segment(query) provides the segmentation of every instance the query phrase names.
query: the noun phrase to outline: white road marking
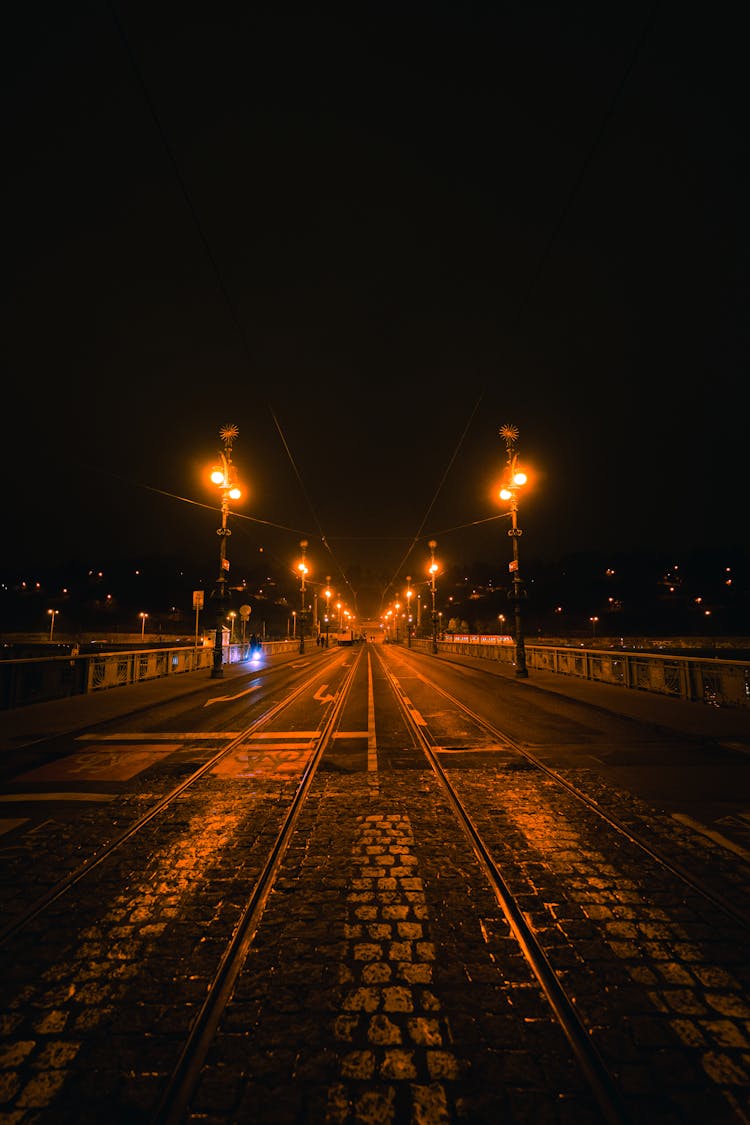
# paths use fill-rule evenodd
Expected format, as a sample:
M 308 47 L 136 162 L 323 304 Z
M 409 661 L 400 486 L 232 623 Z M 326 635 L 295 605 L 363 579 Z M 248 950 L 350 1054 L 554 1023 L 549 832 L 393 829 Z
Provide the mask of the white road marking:
M 83 793 L 67 791 L 62 791 L 58 793 L 32 793 L 0 794 L 0 803 L 13 802 L 60 801 L 112 801 L 116 794 L 94 793 Z
M 0 835 L 7 833 L 27 823 L 28 823 L 28 818 L 0 818 Z
M 187 741 L 204 740 L 232 739 L 238 736 L 241 732 L 222 731 L 220 732 L 147 732 L 143 733 L 129 732 L 99 735 L 94 733 L 88 733 L 77 736 L 76 741 L 95 741 L 99 742 L 116 741 L 128 743 L 168 741 L 172 742 L 178 739 Z
M 402 694 L 402 699 L 410 714 L 416 724 L 422 726 L 427 726 L 427 723 L 421 715 L 419 711 L 415 708 L 408 697 Z
M 375 720 L 374 691 L 371 655 L 368 651 L 368 774 L 372 774 L 376 780 L 378 770 Z
M 323 694 L 328 685 L 323 683 L 313 697 L 315 700 L 323 704 L 334 700 L 336 696 L 329 694 Z
M 672 817 L 677 821 L 712 840 L 721 846 L 739 856 L 746 861 L 750 861 L 750 851 L 707 826 L 685 814 L 677 813 L 672 813 Z
M 257 732 L 250 735 L 251 740 L 288 738 L 309 739 L 318 737 L 320 732 L 317 730 L 311 730 L 307 731 L 283 731 Z
M 254 691 L 259 690 L 260 686 L 259 684 L 255 685 L 252 685 L 245 690 L 233 695 L 228 695 L 219 697 L 215 697 L 206 701 L 204 708 L 218 702 L 235 700 L 249 694 Z
M 308 750 L 314 744 L 310 742 L 304 742 L 296 741 L 291 742 L 266 743 L 261 747 L 252 747 L 255 752 L 259 751 L 295 750 Z M 246 747 L 250 744 L 244 743 L 240 747 Z

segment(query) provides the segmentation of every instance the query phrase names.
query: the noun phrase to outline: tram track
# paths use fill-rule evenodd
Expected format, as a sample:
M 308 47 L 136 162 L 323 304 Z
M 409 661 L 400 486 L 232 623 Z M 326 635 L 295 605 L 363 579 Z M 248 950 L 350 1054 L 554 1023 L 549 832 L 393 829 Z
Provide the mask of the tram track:
M 317 668 L 311 676 L 305 676 L 293 690 L 271 706 L 180 782 L 159 798 L 149 809 L 55 883 L 24 910 L 0 928 L 0 947 L 17 935 L 33 920 L 75 886 L 87 877 L 107 859 L 135 838 L 156 818 L 171 808 L 178 799 L 251 737 L 272 722 L 301 696 L 334 665 L 342 663 L 334 658 L 322 668 Z
M 401 679 L 415 670 L 405 656 L 391 654 L 388 663 L 379 655 L 380 665 L 400 704 L 403 716 L 416 743 L 421 747 L 493 891 L 522 952 L 555 1015 L 588 1082 L 605 1121 L 617 1124 L 631 1119 L 620 1091 L 618 1078 L 597 1047 L 591 1015 L 583 1009 L 574 994 L 576 973 L 558 971 L 539 937 L 546 927 L 528 908 L 528 890 L 516 879 L 513 888 L 502 870 L 509 856 L 508 843 L 499 843 L 497 831 L 484 813 L 484 824 L 478 823 L 472 809 L 472 792 L 460 783 L 461 771 L 444 769 L 439 737 L 432 728 L 429 715 L 425 716 L 402 686 Z M 420 670 L 419 680 L 432 697 L 449 705 L 454 722 L 460 716 L 480 734 L 514 754 L 527 766 L 543 780 L 546 787 L 553 785 L 633 850 L 635 863 L 652 864 L 683 885 L 685 901 L 697 895 L 705 906 L 705 918 L 719 912 L 746 936 L 750 926 L 750 918 L 724 896 L 641 837 L 595 800 L 510 737 Z M 476 751 L 481 753 L 481 739 Z
M 462 714 L 481 731 L 510 748 L 521 758 L 568 793 L 614 831 L 622 836 L 651 860 L 671 873 L 693 891 L 701 896 L 713 907 L 721 911 L 745 928 L 750 930 L 750 914 L 739 908 L 724 895 L 691 873 L 683 866 L 650 843 L 625 823 L 603 809 L 600 803 L 558 772 L 546 764 L 509 734 L 488 721 L 434 681 L 422 676 L 429 689 L 450 704 L 456 713 Z M 414 730 L 425 746 L 432 759 L 434 755 L 425 740 L 423 729 L 412 722 Z M 407 706 L 406 713 L 410 719 L 410 710 Z M 442 769 L 436 759 L 436 767 Z
M 336 724 L 346 702 L 362 653 L 353 661 L 330 709 L 317 741 L 316 747 L 304 770 L 283 822 L 256 884 L 243 907 L 241 916 L 231 940 L 225 950 L 199 1012 L 194 1021 L 178 1062 L 167 1084 L 153 1120 L 160 1125 L 178 1125 L 190 1100 L 215 1032 L 244 961 L 300 813 L 321 760 L 329 744 Z
M 381 659 L 381 667 L 401 706 L 404 719 L 438 779 L 452 811 L 460 824 L 485 875 L 491 885 L 512 932 L 557 1019 L 602 1112 L 602 1119 L 612 1125 L 624 1125 L 629 1118 L 617 1090 L 617 1085 L 592 1040 L 583 1020 L 555 972 L 525 915 L 507 883 L 500 867 L 475 824 L 466 806 L 441 765 L 423 719 L 416 719 L 414 710 L 396 678 Z M 488 730 L 493 729 L 447 692 L 432 683 L 431 687 L 460 711 Z
M 528 1104 L 556 1106 L 549 1120 L 565 1120 L 578 1103 L 587 1119 L 618 1125 L 644 1118 L 621 1068 L 628 1057 L 616 1040 L 619 1014 L 645 1022 L 650 993 L 632 981 L 614 946 L 590 959 L 576 907 L 595 899 L 585 921 L 603 949 L 609 936 L 595 909 L 634 930 L 643 922 L 669 940 L 667 890 L 679 904 L 672 923 L 700 975 L 719 979 L 708 956 L 697 949 L 713 912 L 721 911 L 722 939 L 738 950 L 747 919 L 687 879 L 673 891 L 679 872 L 608 810 L 430 677 L 428 664 L 367 645 L 325 662 L 236 734 L 229 713 L 222 719 L 229 741 L 48 892 L 0 936 L 20 965 L 7 997 L 7 1025 L 21 1046 L 32 1041 L 33 1011 L 49 1003 L 70 1009 L 71 1041 L 79 1040 L 73 1019 L 89 1019 L 87 990 L 102 987 L 96 1001 L 122 1028 L 129 1061 L 92 1031 L 69 1083 L 43 1120 L 93 1122 L 107 1099 L 87 1091 L 88 1073 L 99 1068 L 127 1084 L 127 1105 L 152 1125 L 180 1125 L 208 1117 L 229 1123 L 255 1120 L 261 1089 L 283 1100 L 271 1111 L 279 1121 L 360 1121 L 356 1105 L 393 1105 L 392 1125 L 405 1119 L 410 1098 L 421 1099 L 426 1125 L 465 1119 L 466 1106 L 505 1105 L 506 1076 L 483 1087 L 480 1070 L 540 1052 L 550 1070 L 523 1094 Z M 297 732 L 300 768 L 283 777 L 266 766 L 220 767 L 268 744 L 282 752 Z M 727 1065 L 719 1079 L 699 1075 L 695 1080 L 714 1109 L 739 1104 L 742 1082 Z M 602 884 L 623 882 L 623 893 L 606 912 L 587 888 Z M 648 1045 L 638 1066 L 646 1074 L 659 1052 Z M 478 1076 L 472 1079 L 460 1056 L 474 1051 Z M 16 1034 L 13 1012 L 21 1004 L 31 1012 Z M 37 1052 L 25 1067 L 32 1080 L 41 1056 Z M 508 1038 L 496 1045 L 493 1030 L 504 1028 Z M 628 864 L 640 872 L 625 888 Z M 210 1098 L 219 1090 L 223 1103 L 213 1111 Z

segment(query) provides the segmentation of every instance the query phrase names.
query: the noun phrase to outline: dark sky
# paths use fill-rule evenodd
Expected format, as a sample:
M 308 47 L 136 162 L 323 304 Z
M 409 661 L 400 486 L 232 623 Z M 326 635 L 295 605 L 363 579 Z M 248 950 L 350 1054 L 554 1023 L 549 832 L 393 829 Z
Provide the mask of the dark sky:
M 748 328 L 748 112 L 741 6 L 628 3 L 410 3 L 191 5 L 140 3 L 83 3 L 15 5 L 3 35 L 4 110 L 3 561 L 6 566 L 168 551 L 199 559 L 216 551 L 216 513 L 185 501 L 214 502 L 201 472 L 214 456 L 223 423 L 240 427 L 233 456 L 250 494 L 240 511 L 281 528 L 239 520 L 232 548 L 239 569 L 265 550 L 292 563 L 304 533 L 318 574 L 355 563 L 404 574 L 421 570 L 432 534 L 445 561 L 508 560 L 507 521 L 482 523 L 502 510 L 491 493 L 506 456 L 498 427 L 513 422 L 534 483 L 520 506 L 524 552 L 549 561 L 577 549 L 687 551 L 705 546 L 749 546 L 745 503 Z

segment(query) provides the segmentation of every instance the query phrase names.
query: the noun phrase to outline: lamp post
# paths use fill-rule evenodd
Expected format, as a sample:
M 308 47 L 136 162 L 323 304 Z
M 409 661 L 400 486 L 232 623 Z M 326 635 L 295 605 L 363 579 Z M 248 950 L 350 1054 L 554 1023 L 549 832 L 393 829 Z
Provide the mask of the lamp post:
M 215 678 L 223 676 L 223 633 L 227 595 L 227 575 L 229 568 L 226 544 L 231 532 L 227 525 L 229 512 L 229 499 L 235 500 L 240 498 L 241 492 L 236 482 L 236 474 L 231 458 L 233 441 L 238 436 L 238 428 L 233 425 L 226 425 L 218 432 L 224 447 L 219 453 L 220 462 L 211 470 L 211 481 L 220 488 L 221 498 L 221 526 L 216 530 L 220 540 L 218 577 L 213 595 L 216 613 L 216 623 L 213 662 L 211 676 Z
M 395 643 L 398 644 L 399 642 L 399 624 L 401 603 L 397 601 L 394 603 L 395 617 Z
M 140 612 L 139 616 L 141 620 L 141 636 L 143 640 L 145 633 L 145 627 L 146 619 L 148 618 L 148 614 L 144 612 Z
M 50 616 L 50 622 L 49 641 L 52 641 L 53 637 L 55 618 L 59 614 L 59 610 L 53 609 L 48 609 L 48 613 Z
M 329 647 L 329 633 L 330 611 L 330 601 L 332 594 L 329 584 L 330 582 L 330 576 L 327 576 L 326 580 L 327 584 L 324 593 L 326 603 L 325 620 L 325 648 Z
M 595 639 L 596 637 L 596 627 L 599 620 L 598 616 L 591 616 L 590 620 L 592 627 L 592 638 Z
M 431 561 L 428 570 L 430 577 L 431 601 L 432 625 L 432 652 L 436 654 L 438 650 L 437 641 L 437 628 L 438 620 L 436 606 L 436 576 L 439 568 L 436 562 L 434 553 L 438 543 L 434 540 L 430 540 L 428 544 L 431 554 Z
M 413 592 L 410 586 L 411 580 L 411 576 L 407 576 L 407 588 L 406 592 L 407 606 L 407 647 L 411 648 L 411 634 L 412 630 L 411 603 Z
M 304 654 L 304 641 L 305 603 L 306 577 L 309 572 L 306 563 L 306 551 L 308 544 L 308 540 L 303 540 L 299 542 L 302 550 L 302 559 L 297 567 L 300 577 L 300 599 L 299 631 L 300 639 L 299 650 L 300 654 Z
M 230 611 L 228 616 L 230 620 L 230 644 L 234 642 L 234 637 L 235 621 L 237 615 L 235 611 Z
M 524 485 L 527 480 L 526 474 L 518 469 L 515 444 L 519 435 L 518 429 L 513 425 L 503 425 L 498 433 L 505 439 L 507 457 L 505 482 L 500 491 L 500 498 L 510 502 L 511 528 L 507 531 L 512 540 L 512 560 L 509 565 L 509 569 L 512 574 L 512 595 L 514 602 L 515 632 L 516 675 L 520 677 L 528 677 L 522 621 L 521 602 L 524 595 L 523 586 L 519 571 L 519 555 L 518 542 L 522 532 L 517 525 L 518 499 L 518 488 Z

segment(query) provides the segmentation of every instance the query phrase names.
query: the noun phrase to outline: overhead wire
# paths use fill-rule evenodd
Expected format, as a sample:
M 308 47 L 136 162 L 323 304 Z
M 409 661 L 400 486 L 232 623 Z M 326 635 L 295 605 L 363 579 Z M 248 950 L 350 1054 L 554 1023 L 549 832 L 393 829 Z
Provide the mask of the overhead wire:
M 517 329 L 521 322 L 531 295 L 541 275 L 557 239 L 571 210 L 587 172 L 592 163 L 630 75 L 644 46 L 655 20 L 660 0 L 654 0 L 647 17 L 635 42 L 627 64 L 604 112 L 558 215 L 547 238 L 524 290 L 517 304 L 515 314 L 508 327 L 509 333 Z M 383 591 L 384 598 L 418 542 L 427 519 L 464 442 L 472 420 L 487 390 L 486 384 L 481 391 L 431 501 L 407 552 L 399 563 L 390 581 Z M 428 538 L 433 538 L 438 534 L 448 534 L 435 532 Z M 489 519 L 502 518 L 506 513 L 498 517 L 489 517 Z M 475 524 L 489 521 L 479 520 Z
M 343 568 L 336 558 L 323 530 L 292 453 L 275 411 L 269 402 L 269 409 L 281 440 L 288 455 L 299 484 L 317 527 L 321 543 L 328 552 L 335 566 L 352 595 L 356 611 L 356 594 Z
M 209 261 L 222 298 L 241 343 L 248 363 L 252 365 L 252 353 L 248 339 L 201 221 L 174 153 L 124 26 L 118 15 L 115 5 L 110 2 L 109 6 L 112 18 L 138 82 L 148 110 L 151 116 L 179 187 L 184 201 Z M 356 601 L 356 596 L 323 531 L 288 444 L 270 401 L 267 405 L 319 532 L 323 544 Z
M 630 58 L 583 159 L 556 221 L 553 226 L 517 305 L 510 329 L 517 329 L 526 310 L 531 295 L 539 279 L 605 133 L 624 88 L 653 25 L 660 2 L 655 0 L 633 49 Z M 187 187 L 136 57 L 114 4 L 109 4 L 112 17 L 125 49 L 178 184 L 213 271 L 220 292 L 248 359 L 253 360 L 248 340 Z M 461 449 L 476 413 L 486 393 L 486 385 L 480 392 L 451 456 L 407 550 L 382 593 L 381 600 L 392 586 L 399 572 L 408 560 L 420 539 L 424 527 Z M 275 412 L 271 404 L 267 404 L 299 484 L 317 527 L 321 542 L 352 592 L 356 596 L 325 535 Z M 473 526 L 486 521 L 480 520 L 464 526 Z
M 396 568 L 390 580 L 381 593 L 381 609 L 388 592 L 392 587 L 400 570 L 406 563 L 418 543 L 425 524 L 456 458 L 459 452 L 473 419 L 485 393 L 484 388 L 476 401 L 453 453 L 447 465 L 417 530 L 411 541 L 410 546 Z

